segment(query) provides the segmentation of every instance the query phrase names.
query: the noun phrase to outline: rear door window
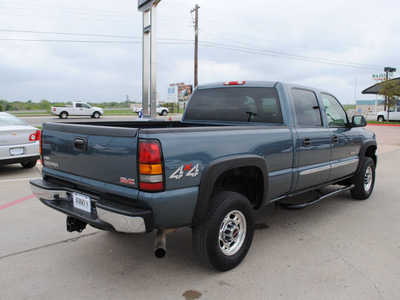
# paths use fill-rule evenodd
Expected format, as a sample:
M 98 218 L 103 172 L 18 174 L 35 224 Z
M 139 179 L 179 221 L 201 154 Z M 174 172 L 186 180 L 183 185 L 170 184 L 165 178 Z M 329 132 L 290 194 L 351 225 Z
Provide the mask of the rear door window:
M 322 120 L 318 102 L 315 93 L 312 91 L 303 89 L 293 88 L 292 91 L 293 102 L 295 110 L 296 121 L 298 126 L 309 126 L 313 127 L 318 126 L 322 126 Z

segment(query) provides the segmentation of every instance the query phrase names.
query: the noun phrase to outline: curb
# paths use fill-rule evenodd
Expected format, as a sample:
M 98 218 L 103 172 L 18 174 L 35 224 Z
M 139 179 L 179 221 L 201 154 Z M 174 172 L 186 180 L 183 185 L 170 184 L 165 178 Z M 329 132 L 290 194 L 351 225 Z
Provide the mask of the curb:
M 368 123 L 366 124 L 369 126 L 381 126 L 396 127 L 400 127 L 400 124 L 380 124 L 372 123 L 374 124 Z

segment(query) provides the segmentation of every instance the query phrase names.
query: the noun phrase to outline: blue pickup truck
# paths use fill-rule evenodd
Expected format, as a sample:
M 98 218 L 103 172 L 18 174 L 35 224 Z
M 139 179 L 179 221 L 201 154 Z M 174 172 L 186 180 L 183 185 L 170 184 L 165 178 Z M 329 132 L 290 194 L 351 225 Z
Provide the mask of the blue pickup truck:
M 280 204 L 285 208 L 299 209 L 348 190 L 355 199 L 365 200 L 370 196 L 374 187 L 377 143 L 373 133 L 365 129 L 366 121 L 363 116 L 355 116 L 350 120 L 338 100 L 330 93 L 312 88 L 276 82 L 226 82 L 198 86 L 191 97 L 181 121 L 173 122 L 164 121 L 73 123 L 44 123 L 42 131 L 41 153 L 43 162 L 42 178 L 30 181 L 33 192 L 43 203 L 67 216 L 67 230 L 81 232 L 87 224 L 99 229 L 130 233 L 145 233 L 157 230 L 155 255 L 162 258 L 165 254 L 166 234 L 180 227 L 191 227 L 193 250 L 204 265 L 223 271 L 236 267 L 245 257 L 252 242 L 254 230 L 254 210 L 271 203 Z M 313 190 L 328 190 L 316 198 L 304 199 Z M 304 202 L 292 202 L 293 197 L 300 195 Z

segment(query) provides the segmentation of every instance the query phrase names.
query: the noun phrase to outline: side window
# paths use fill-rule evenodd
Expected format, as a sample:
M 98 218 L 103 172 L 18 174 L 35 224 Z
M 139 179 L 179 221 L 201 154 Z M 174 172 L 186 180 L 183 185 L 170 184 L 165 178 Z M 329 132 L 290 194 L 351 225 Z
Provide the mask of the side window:
M 400 106 L 397 107 L 397 112 L 400 112 Z
M 318 103 L 316 96 L 314 92 L 307 90 L 293 88 L 292 90 L 293 104 L 294 102 L 296 121 L 297 119 L 297 125 L 302 126 L 322 126 L 322 121 Z
M 78 108 L 82 107 L 82 104 L 80 103 L 76 103 L 76 107 Z
M 347 121 L 347 115 L 346 113 L 340 104 L 337 99 L 330 95 L 322 93 L 322 101 L 326 111 L 328 122 L 329 127 L 346 127 L 348 122 Z

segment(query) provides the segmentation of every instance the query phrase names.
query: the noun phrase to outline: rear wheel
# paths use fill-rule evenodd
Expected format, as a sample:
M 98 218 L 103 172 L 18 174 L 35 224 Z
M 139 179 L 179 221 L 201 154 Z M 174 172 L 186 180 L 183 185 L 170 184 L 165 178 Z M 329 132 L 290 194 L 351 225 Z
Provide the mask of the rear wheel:
M 68 117 L 68 113 L 66 112 L 61 112 L 59 116 L 61 119 L 67 119 Z
M 25 168 L 32 168 L 36 165 L 37 161 L 38 160 L 33 160 L 35 161 L 32 161 L 21 163 L 22 167 Z
M 369 157 L 365 157 L 362 163 L 362 166 L 359 173 L 353 178 L 353 182 L 356 186 L 351 191 L 353 198 L 360 200 L 364 200 L 368 198 L 372 193 L 374 187 L 375 177 L 375 165 L 373 160 Z
M 382 122 L 384 121 L 384 117 L 382 116 L 378 116 L 377 121 Z
M 211 204 L 206 216 L 198 226 L 193 229 L 192 235 L 193 247 L 199 259 L 205 266 L 212 267 L 220 271 L 227 271 L 239 265 L 246 255 L 251 245 L 254 233 L 254 214 L 252 206 L 247 198 L 241 194 L 234 192 L 220 192 L 212 197 Z

